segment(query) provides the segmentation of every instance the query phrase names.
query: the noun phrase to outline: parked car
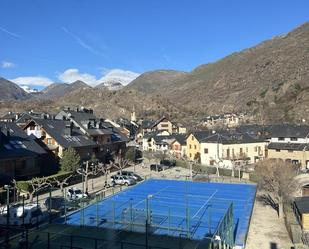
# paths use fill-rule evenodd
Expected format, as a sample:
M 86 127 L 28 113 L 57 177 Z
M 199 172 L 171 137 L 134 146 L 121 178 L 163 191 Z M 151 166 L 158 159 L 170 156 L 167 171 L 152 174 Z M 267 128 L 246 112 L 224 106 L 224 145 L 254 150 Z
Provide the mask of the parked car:
M 89 197 L 88 196 L 87 194 L 82 192 L 80 189 L 74 187 L 69 189 L 68 188 L 67 194 L 67 198 L 71 200 L 77 200 L 85 198 Z
M 138 182 L 138 181 L 142 181 L 143 179 L 142 177 L 135 173 L 131 171 L 118 171 L 117 175 L 127 176 L 133 179 Z
M 112 176 L 111 177 L 111 183 L 113 186 L 116 185 L 125 185 L 127 186 L 136 184 L 136 181 L 132 178 L 128 177 L 130 176 L 118 175 L 114 175 Z
M 39 223 L 45 220 L 47 216 L 45 212 L 44 214 L 41 209 L 40 205 L 32 204 L 28 204 L 24 205 L 24 207 L 20 204 L 16 205 L 12 205 L 9 210 L 9 219 L 10 225 L 20 226 L 24 224 L 25 225 L 33 225 L 37 223 L 38 222 Z M 7 208 L 5 205 L 0 211 L 0 225 L 5 225 L 7 221 Z
M 51 209 L 55 210 L 60 211 L 64 210 L 66 206 L 66 202 L 65 198 L 56 196 L 54 197 L 50 197 L 46 198 L 45 202 L 44 203 L 45 206 L 48 210 Z
M 161 160 L 160 163 L 162 165 L 170 167 L 175 167 L 176 165 L 176 161 L 174 160 L 168 160 L 164 159 L 166 160 Z
M 154 171 L 158 171 L 159 172 L 163 170 L 164 169 L 163 165 L 157 164 L 151 164 L 150 166 L 150 170 Z

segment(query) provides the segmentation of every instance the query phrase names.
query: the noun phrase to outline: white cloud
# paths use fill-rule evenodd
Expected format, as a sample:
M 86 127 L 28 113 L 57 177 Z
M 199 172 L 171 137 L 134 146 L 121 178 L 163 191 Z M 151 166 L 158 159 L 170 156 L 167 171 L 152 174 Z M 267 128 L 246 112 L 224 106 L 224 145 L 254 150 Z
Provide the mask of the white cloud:
M 13 68 L 17 66 L 13 63 L 8 61 L 2 61 L 1 63 L 1 67 L 4 68 Z
M 96 77 L 90 74 L 84 73 L 80 73 L 78 69 L 67 69 L 62 73 L 58 75 L 58 79 L 63 82 L 67 83 L 71 83 L 77 80 L 80 80 L 86 83 L 91 85 L 95 85 L 97 84 L 97 80 Z
M 1 31 L 13 37 L 21 39 L 22 37 L 18 34 L 10 31 L 2 27 L 0 27 L 0 31 Z
M 86 73 L 80 73 L 78 69 L 67 69 L 62 73 L 58 75 L 58 79 L 63 82 L 67 83 L 71 83 L 77 80 L 80 80 L 86 83 L 94 86 L 99 84 L 105 82 L 112 80 L 120 81 L 123 85 L 126 85 L 139 76 L 139 74 L 131 71 L 121 70 L 123 69 L 118 69 L 104 70 L 103 72 L 103 76 L 97 80 L 96 76 Z
M 50 79 L 46 77 L 38 76 L 27 76 L 25 77 L 18 77 L 14 79 L 11 79 L 11 81 L 17 84 L 23 86 L 25 85 L 30 86 L 28 85 L 37 86 L 47 86 L 53 83 L 54 82 Z
M 127 85 L 128 84 L 139 76 L 139 74 L 131 71 L 128 71 L 120 69 L 113 69 L 105 72 L 105 75 L 98 80 L 98 83 L 107 82 L 105 81 L 113 80 L 120 81 L 123 85 Z

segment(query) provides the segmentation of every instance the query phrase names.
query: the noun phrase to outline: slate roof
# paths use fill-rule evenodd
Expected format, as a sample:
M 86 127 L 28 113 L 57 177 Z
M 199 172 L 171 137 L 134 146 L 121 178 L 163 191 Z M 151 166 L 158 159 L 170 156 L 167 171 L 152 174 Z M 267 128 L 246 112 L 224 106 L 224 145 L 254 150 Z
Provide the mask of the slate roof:
M 306 197 L 296 197 L 294 202 L 295 202 L 296 207 L 298 210 L 300 214 L 304 214 L 309 213 L 309 196 L 304 196 Z
M 260 142 L 264 142 L 265 140 L 264 138 L 260 138 L 255 136 L 251 136 L 251 135 L 247 133 L 243 133 L 227 131 L 223 131 L 223 132 L 213 134 L 201 140 L 201 142 L 208 143 L 213 143 L 232 144 L 254 143 Z
M 267 127 L 267 128 L 271 134 L 272 137 L 289 137 L 303 138 L 308 136 L 309 134 L 309 126 L 305 125 L 296 125 L 286 124 L 283 124 L 279 125 L 271 125 Z
M 43 127 L 43 128 L 46 132 L 48 134 L 56 140 L 62 147 L 66 148 L 71 147 L 75 148 L 80 147 L 93 147 L 97 146 L 95 142 L 90 138 L 82 133 L 78 128 L 74 127 L 73 127 L 72 131 L 72 135 L 66 135 L 66 125 L 70 125 L 70 121 L 59 120 L 53 119 L 33 119 L 34 122 Z
M 143 129 L 152 128 L 155 123 L 155 121 L 151 120 L 143 120 L 141 126 Z
M 19 127 L 15 123 L 7 122 L 0 122 L 0 129 L 1 127 L 0 136 L 1 136 L 0 141 L 0 159 L 3 159 L 19 157 L 35 157 L 47 153 L 35 140 L 36 138 L 33 136 L 29 136 Z
M 186 135 L 182 134 L 176 134 L 172 136 L 176 139 L 174 140 L 178 141 L 180 144 L 181 145 L 186 145 Z
M 16 119 L 16 115 L 20 115 L 18 113 L 14 113 L 11 112 L 7 113 L 0 118 L 2 120 L 6 120 L 10 119 L 15 120 Z
M 205 138 L 211 135 L 212 133 L 212 131 L 208 130 L 204 130 L 202 131 L 198 131 L 192 132 L 192 133 L 197 140 L 200 141 Z
M 268 149 L 288 150 L 299 151 L 309 151 L 309 143 L 271 143 L 268 145 Z

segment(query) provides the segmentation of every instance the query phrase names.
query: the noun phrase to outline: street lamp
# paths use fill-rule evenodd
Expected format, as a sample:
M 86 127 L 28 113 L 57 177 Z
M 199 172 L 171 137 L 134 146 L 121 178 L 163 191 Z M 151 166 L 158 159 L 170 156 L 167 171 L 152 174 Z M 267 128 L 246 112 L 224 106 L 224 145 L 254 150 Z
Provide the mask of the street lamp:
M 149 200 L 154 197 L 153 196 L 152 194 L 149 194 L 146 199 L 146 223 L 145 236 L 146 234 L 145 239 L 146 249 L 150 248 L 149 247 L 148 244 L 148 227 L 150 215 L 149 212 Z
M 10 220 L 9 203 L 10 205 L 9 200 L 9 192 L 11 188 L 9 185 L 4 185 L 4 189 L 6 189 L 7 193 L 7 209 L 6 224 L 6 242 L 8 245 L 9 241 L 9 227 L 10 223 L 9 218 Z

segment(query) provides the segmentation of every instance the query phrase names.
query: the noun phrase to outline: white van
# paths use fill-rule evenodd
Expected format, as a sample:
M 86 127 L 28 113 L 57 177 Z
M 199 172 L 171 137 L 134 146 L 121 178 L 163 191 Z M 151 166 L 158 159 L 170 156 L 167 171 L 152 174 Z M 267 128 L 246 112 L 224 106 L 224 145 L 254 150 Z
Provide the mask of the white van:
M 9 221 L 10 225 L 21 226 L 23 223 L 23 218 L 24 220 L 24 225 L 33 225 L 39 222 L 39 223 L 45 220 L 47 215 L 43 213 L 40 207 L 35 204 L 28 204 L 24 205 L 24 209 L 21 204 L 16 204 L 18 205 L 14 205 L 10 206 L 9 213 L 10 217 Z M 7 207 L 5 206 L 0 208 L 0 225 L 6 225 L 7 221 Z

